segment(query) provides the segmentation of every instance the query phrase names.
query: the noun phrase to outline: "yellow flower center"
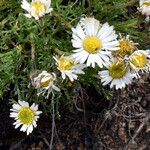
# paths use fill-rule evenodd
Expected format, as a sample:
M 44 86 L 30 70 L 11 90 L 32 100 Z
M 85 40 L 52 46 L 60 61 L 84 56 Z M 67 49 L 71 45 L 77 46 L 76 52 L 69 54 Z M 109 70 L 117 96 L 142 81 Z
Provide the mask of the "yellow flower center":
M 35 10 L 36 15 L 39 16 L 41 12 L 42 12 L 46 10 L 46 4 L 41 2 L 32 2 L 31 7 L 32 8 L 36 9 Z
M 109 74 L 112 78 L 116 79 L 120 79 L 121 78 L 126 74 L 128 70 L 127 67 L 123 61 L 117 61 L 113 63 L 109 68 Z
M 113 53 L 116 57 L 116 55 L 122 58 L 124 58 L 126 54 L 127 55 L 133 54 L 132 53 L 135 49 L 135 47 L 132 42 L 128 41 L 130 40 L 124 39 L 126 40 L 119 41 L 120 47 L 121 48 Z
M 145 54 L 134 54 L 131 59 L 131 61 L 134 66 L 138 68 L 142 68 L 146 66 L 148 64 L 148 60 Z
M 41 82 L 40 83 L 41 87 L 45 87 L 49 86 L 49 84 L 53 82 L 53 78 L 50 74 L 48 77 L 43 76 L 42 78 L 41 76 Z
M 88 36 L 90 37 L 86 37 L 83 42 L 83 46 L 86 51 L 92 54 L 94 54 L 98 52 L 102 47 L 102 43 L 99 38 L 98 38 L 94 36 Z
M 75 64 L 73 59 L 65 57 L 63 57 L 59 59 L 59 66 L 60 70 L 71 70 L 74 66 Z
M 33 120 L 35 119 L 35 115 L 34 111 L 29 108 L 23 108 L 19 111 L 18 116 L 18 117 L 21 123 L 28 125 L 32 124 Z
M 150 2 L 144 2 L 143 5 L 148 6 L 150 6 Z

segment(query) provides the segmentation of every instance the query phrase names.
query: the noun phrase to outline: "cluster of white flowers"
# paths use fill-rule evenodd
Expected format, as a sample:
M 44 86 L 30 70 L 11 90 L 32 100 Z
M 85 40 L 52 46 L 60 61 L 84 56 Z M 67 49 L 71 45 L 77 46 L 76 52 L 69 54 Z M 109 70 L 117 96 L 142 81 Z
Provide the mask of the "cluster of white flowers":
M 141 73 L 145 72 L 149 72 L 150 66 L 150 50 L 138 50 L 136 46 L 139 43 L 135 43 L 129 39 L 129 35 L 125 36 L 127 37 L 118 36 L 114 30 L 114 27 L 109 25 L 108 23 L 100 24 L 100 22 L 93 17 L 83 17 L 79 22 L 75 28 L 72 28 L 72 45 L 75 49 L 70 56 L 65 56 L 63 55 L 60 57 L 57 56 L 53 58 L 56 62 L 57 69 L 61 72 L 61 74 L 63 81 L 67 77 L 72 81 L 77 80 L 79 74 L 84 74 L 83 69 L 90 66 L 94 68 L 98 66 L 105 69 L 98 72 L 100 78 L 103 85 L 110 84 L 110 88 L 114 87 L 117 89 L 121 89 L 126 87 L 126 85 L 131 84 L 134 78 L 139 78 Z M 51 74 L 44 71 L 32 80 L 34 81 L 32 82 L 36 89 L 39 89 L 38 95 L 43 93 L 43 96 L 47 90 L 48 92 L 47 98 L 53 89 L 57 91 L 61 91 L 53 84 L 56 79 L 56 75 L 53 73 Z
M 53 57 L 56 62 L 57 69 L 60 71 L 62 79 L 64 80 L 68 77 L 71 82 L 78 79 L 78 75 L 84 74 L 83 69 L 87 67 L 91 67 L 95 68 L 97 66 L 101 69 L 98 73 L 100 79 L 103 85 L 110 84 L 110 88 L 122 89 L 127 85 L 132 83 L 133 79 L 140 78 L 141 73 L 150 72 L 150 50 L 140 50 L 136 47 L 137 43 L 135 43 L 129 39 L 129 34 L 125 37 L 119 36 L 119 39 L 115 31 L 113 26 L 110 26 L 107 22 L 102 24 L 97 20 L 93 17 L 82 17 L 76 27 L 72 29 L 72 45 L 75 49 L 70 56 L 57 56 Z M 18 100 L 18 104 L 13 104 L 13 108 L 11 110 L 10 117 L 15 118 L 15 129 L 22 125 L 20 131 L 27 132 L 27 135 L 33 131 L 33 127 L 37 127 L 36 122 L 42 112 L 38 110 L 38 105 L 33 103 L 32 106 L 29 106 L 28 102 Z M 47 71 L 43 71 L 35 77 L 30 80 L 34 88 L 38 90 L 37 94 L 38 96 L 41 94 L 47 98 L 53 90 L 59 92 L 60 90 L 56 85 L 56 73 L 48 73 Z M 31 4 L 24 0 L 23 0 L 21 6 L 24 10 L 25 9 L 28 13 L 24 15 L 29 18 L 33 17 L 37 20 L 44 16 L 45 14 L 49 13 L 53 10 L 50 5 L 51 5 L 51 0 L 32 0 Z M 149 20 L 150 10 L 150 0 L 140 0 L 140 6 L 139 11 L 144 15 L 146 15 L 147 20 Z
M 128 34 L 125 38 L 120 35 L 120 39 L 118 39 L 118 35 L 114 32 L 113 26 L 109 26 L 108 23 L 102 24 L 97 20 L 93 17 L 85 17 L 80 20 L 76 27 L 72 29 L 73 33 L 72 38 L 72 46 L 77 49 L 72 52 L 74 52 L 73 56 L 77 62 L 82 63 L 80 64 L 86 63 L 87 66 L 92 66 L 94 69 L 96 64 L 101 68 L 107 67 L 106 68 L 108 69 L 104 70 L 98 72 L 99 75 L 102 83 L 105 85 L 110 83 L 110 88 L 114 87 L 114 85 L 116 89 L 120 89 L 125 88 L 125 86 L 131 83 L 132 83 L 133 79 L 139 77 L 139 71 L 144 72 L 144 71 L 148 72 L 150 68 L 150 51 L 148 50 L 137 50 L 137 46 L 136 48 L 137 43 L 135 43 L 129 39 L 129 35 Z

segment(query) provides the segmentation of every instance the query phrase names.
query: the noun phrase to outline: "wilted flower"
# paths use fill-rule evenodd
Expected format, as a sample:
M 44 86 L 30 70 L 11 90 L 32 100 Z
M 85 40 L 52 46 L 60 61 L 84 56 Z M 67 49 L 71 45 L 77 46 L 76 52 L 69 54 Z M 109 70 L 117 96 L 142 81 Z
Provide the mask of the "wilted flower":
M 140 71 L 143 72 L 149 72 L 150 70 L 150 50 L 139 50 L 135 51 L 129 58 L 129 61 L 132 68 L 135 72 L 137 76 L 138 78 L 139 76 L 138 72 Z
M 136 50 L 136 45 L 138 45 L 138 43 L 135 43 L 129 39 L 129 35 L 125 36 L 127 37 L 122 37 L 120 34 L 119 44 L 119 48 L 120 46 L 119 50 L 113 52 L 113 54 L 114 56 L 122 58 L 123 59 L 126 55 L 128 57 L 130 55 Z
M 73 33 L 72 36 L 72 45 L 77 49 L 73 51 L 76 53 L 72 55 L 76 60 L 78 62 L 82 64 L 82 63 L 86 62 L 87 67 L 88 66 L 92 65 L 93 69 L 95 67 L 95 63 L 99 65 L 99 67 L 107 66 L 109 63 L 110 58 L 108 57 L 111 55 L 111 51 L 118 50 L 119 48 L 119 42 L 116 40 L 117 36 L 114 31 L 113 26 L 109 26 L 109 24 L 107 23 L 103 24 L 103 25 L 99 23 L 99 21 L 92 17 L 88 17 L 86 18 L 82 18 L 76 27 L 77 28 L 72 28 Z
M 56 85 L 55 87 L 54 83 L 56 79 L 56 75 L 53 73 L 49 73 L 46 71 L 42 71 L 42 73 L 40 73 L 37 77 L 33 78 L 31 82 L 32 82 L 32 84 L 35 88 L 39 90 L 38 95 L 43 94 L 43 97 L 47 91 L 47 95 L 46 98 L 48 98 L 50 93 L 52 92 L 52 90 L 60 91 L 60 90 Z
M 61 56 L 60 58 L 54 57 L 54 58 L 56 61 L 57 62 L 58 70 L 60 70 L 63 80 L 64 79 L 65 79 L 67 75 L 71 81 L 73 81 L 77 79 L 78 78 L 78 74 L 83 74 L 85 73 L 81 70 L 83 69 L 87 66 L 83 64 L 80 64 L 76 63 L 74 58 L 71 56 Z
M 38 120 L 39 116 L 42 112 L 43 111 L 38 111 L 38 105 L 34 103 L 30 106 L 29 107 L 29 103 L 24 101 L 18 100 L 18 103 L 12 105 L 12 109 L 10 109 L 11 113 L 10 112 L 10 117 L 14 118 L 15 120 L 16 121 L 12 124 L 15 125 L 15 128 L 19 128 L 17 127 L 22 126 L 20 130 L 20 131 L 27 132 L 27 135 L 33 131 L 33 126 L 35 129 L 37 125 L 36 122 Z
M 33 17 L 37 20 L 41 17 L 45 15 L 46 14 L 50 13 L 53 9 L 50 5 L 51 5 L 51 0 L 32 0 L 31 4 L 29 3 L 25 0 L 23 0 L 21 6 L 22 8 L 28 12 L 29 13 L 24 15 L 29 18 Z

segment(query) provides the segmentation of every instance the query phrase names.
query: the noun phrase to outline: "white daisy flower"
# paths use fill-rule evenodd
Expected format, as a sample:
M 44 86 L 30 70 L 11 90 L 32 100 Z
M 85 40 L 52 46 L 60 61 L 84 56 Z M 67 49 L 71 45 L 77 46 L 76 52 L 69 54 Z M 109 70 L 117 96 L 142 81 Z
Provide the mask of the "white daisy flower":
M 136 48 L 137 50 L 136 45 L 138 45 L 138 43 L 134 43 L 133 41 L 129 39 L 129 35 L 125 36 L 127 37 L 122 37 L 120 33 L 119 46 L 120 47 L 119 50 L 113 52 L 114 57 L 115 56 L 123 59 L 125 56 L 128 56 L 132 54 L 134 50 L 135 52 Z
M 17 104 L 13 104 L 12 107 L 12 109 L 10 109 L 11 113 L 10 112 L 10 117 L 14 118 L 15 120 L 16 121 L 12 124 L 15 125 L 15 129 L 22 125 L 21 129 L 20 130 L 20 131 L 27 132 L 27 135 L 29 135 L 33 130 L 34 127 L 35 129 L 37 125 L 36 122 L 38 120 L 39 116 L 42 112 L 43 111 L 38 111 L 38 105 L 34 103 L 33 103 L 30 107 L 28 102 L 22 101 L 19 100 Z
M 48 98 L 50 93 L 53 91 L 51 90 L 60 91 L 60 90 L 56 85 L 55 87 L 54 83 L 56 79 L 56 75 L 53 73 L 51 73 L 51 74 L 46 71 L 42 71 L 42 73 L 40 73 L 37 77 L 33 78 L 32 82 L 31 80 L 33 86 L 37 89 L 39 90 L 38 95 L 39 96 L 41 94 L 44 96 L 47 91 L 47 95 L 46 98 Z
M 50 13 L 51 11 L 52 13 L 53 8 L 51 8 L 51 0 L 32 0 L 31 4 L 29 3 L 25 0 L 23 0 L 21 6 L 21 7 L 29 13 L 25 14 L 25 16 L 29 18 L 33 17 L 37 20 L 46 14 Z
M 116 90 L 120 89 L 125 88 L 126 85 L 131 84 L 132 80 L 135 76 L 135 75 L 130 72 L 130 70 L 129 65 L 124 62 L 125 61 L 119 60 L 115 60 L 108 68 L 108 70 L 101 71 L 100 70 L 98 74 L 99 74 L 101 81 L 104 84 L 102 85 L 106 85 L 110 83 L 110 88 L 113 88 L 115 85 Z
M 137 77 L 140 77 L 138 73 L 140 70 L 143 74 L 143 72 L 149 72 L 150 70 L 150 50 L 138 50 L 134 52 L 129 58 L 130 65 L 133 70 L 136 73 Z
M 87 66 L 83 64 L 78 64 L 72 56 L 63 56 L 63 54 L 60 58 L 54 57 L 55 61 L 56 59 L 58 71 L 59 70 L 60 70 L 62 78 L 65 79 L 67 75 L 69 77 L 70 81 L 72 81 L 77 80 L 78 76 L 78 74 L 83 74 L 85 73 L 81 70 L 83 69 Z
M 82 18 L 76 27 L 77 28 L 72 28 L 73 33 L 72 36 L 72 45 L 77 49 L 73 51 L 76 53 L 72 55 L 76 60 L 78 62 L 82 64 L 82 63 L 86 62 L 86 65 L 89 66 L 95 67 L 95 64 L 98 64 L 100 68 L 109 65 L 110 55 L 111 55 L 111 51 L 118 50 L 119 48 L 119 42 L 116 40 L 117 36 L 114 31 L 113 26 L 109 26 L 108 22 L 102 25 L 99 22 L 99 21 L 94 18 L 90 18 L 86 17 L 88 18 Z
M 146 21 L 149 21 L 150 11 L 150 0 L 140 0 L 140 6 L 139 10 L 142 14 L 143 15 L 147 16 L 146 17 Z

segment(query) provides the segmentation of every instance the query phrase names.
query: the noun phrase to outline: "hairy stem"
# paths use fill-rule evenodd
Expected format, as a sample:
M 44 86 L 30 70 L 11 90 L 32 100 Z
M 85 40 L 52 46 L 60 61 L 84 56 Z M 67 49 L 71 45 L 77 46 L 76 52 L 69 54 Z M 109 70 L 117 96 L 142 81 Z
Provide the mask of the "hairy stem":
M 36 68 L 36 59 L 35 46 L 33 36 L 33 34 L 30 35 L 31 43 L 31 58 L 32 66 L 32 70 L 35 70 Z
M 53 148 L 53 141 L 54 137 L 55 125 L 55 116 L 54 103 L 54 93 L 52 92 L 51 106 L 52 108 L 52 129 L 51 138 L 49 150 L 52 150 Z

